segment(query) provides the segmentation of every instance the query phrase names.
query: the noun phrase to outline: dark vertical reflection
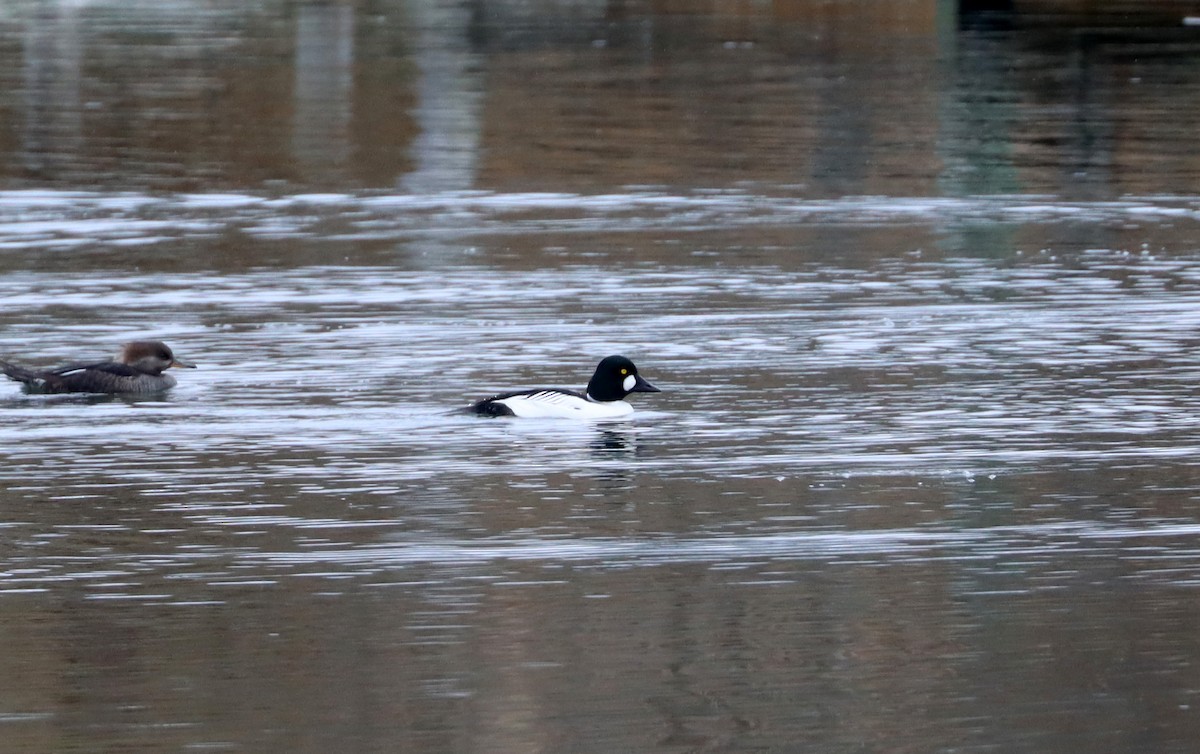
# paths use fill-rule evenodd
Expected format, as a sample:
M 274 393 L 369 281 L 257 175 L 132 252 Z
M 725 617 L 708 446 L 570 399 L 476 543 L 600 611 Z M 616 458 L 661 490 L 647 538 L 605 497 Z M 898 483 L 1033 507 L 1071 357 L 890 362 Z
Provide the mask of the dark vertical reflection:
M 967 196 L 1020 193 L 1023 189 L 1016 164 L 1012 129 L 1019 118 L 1019 97 L 1015 91 L 1008 50 L 991 35 L 973 28 L 982 13 L 996 10 L 964 3 L 956 24 L 947 24 L 940 49 L 944 81 L 939 102 L 939 131 L 937 148 L 943 167 L 938 182 L 939 191 L 945 196 Z M 1005 255 L 1012 251 L 1013 227 L 994 223 L 956 223 L 946 229 L 940 246 L 950 254 L 968 253 Z
M 973 19 L 988 14 L 998 14 L 1011 12 L 1013 8 L 1013 0 L 958 0 L 959 11 L 965 19 Z
M 960 16 L 961 27 L 951 31 L 952 37 L 941 46 L 946 83 L 941 96 L 939 145 L 938 150 L 944 166 L 938 183 L 944 193 L 952 196 L 1011 193 L 1021 191 L 1015 161 L 1012 129 L 1020 117 L 1019 102 L 1010 47 L 994 34 L 977 30 L 968 24 L 975 16 L 969 14 Z

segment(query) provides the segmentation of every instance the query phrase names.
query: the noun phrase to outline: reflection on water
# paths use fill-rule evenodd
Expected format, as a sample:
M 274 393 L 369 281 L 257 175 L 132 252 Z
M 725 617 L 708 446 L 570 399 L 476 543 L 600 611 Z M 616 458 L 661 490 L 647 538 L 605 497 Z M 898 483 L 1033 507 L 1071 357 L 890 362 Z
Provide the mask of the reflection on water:
M 251 4 L 17 3 L 0 15 L 0 176 L 0 357 L 45 366 L 109 353 L 130 337 L 160 337 L 199 362 L 168 395 L 148 397 L 30 396 L 0 384 L 0 622 L 0 733 L 13 750 L 114 749 L 529 751 L 1188 750 L 1196 736 L 1198 397 L 1200 199 L 1192 179 L 1194 28 L 1166 24 L 1168 2 L 1141 27 L 1039 14 L 956 15 L 953 3 L 776 3 L 732 13 L 680 13 L 659 3 Z M 633 396 L 634 415 L 617 422 L 482 419 L 454 410 L 502 389 L 584 386 L 599 355 L 625 352 L 664 393 Z
M 354 63 L 353 36 L 354 13 L 352 6 L 337 4 L 302 4 L 298 9 L 296 24 L 294 101 L 295 105 L 293 142 L 291 152 L 302 166 L 305 174 L 317 176 L 337 175 L 348 159 L 352 110 L 350 100 L 353 89 L 353 67 Z
M 1190 150 L 1200 45 L 1181 3 L 1141 3 L 1137 15 L 1082 17 L 1035 14 L 1037 4 L 1017 16 L 957 12 L 950 0 L 828 4 L 799 0 L 731 13 L 673 13 L 654 2 L 490 3 L 373 2 L 368 10 L 341 3 L 128 3 L 24 0 L 0 15 L 0 76 L 10 94 L 0 112 L 0 173 L 10 186 L 212 190 L 402 189 L 419 193 L 464 190 L 605 192 L 624 185 L 726 188 L 749 182 L 801 188 L 807 195 L 879 194 L 929 196 L 1023 191 L 1086 198 L 1193 191 L 1196 166 Z

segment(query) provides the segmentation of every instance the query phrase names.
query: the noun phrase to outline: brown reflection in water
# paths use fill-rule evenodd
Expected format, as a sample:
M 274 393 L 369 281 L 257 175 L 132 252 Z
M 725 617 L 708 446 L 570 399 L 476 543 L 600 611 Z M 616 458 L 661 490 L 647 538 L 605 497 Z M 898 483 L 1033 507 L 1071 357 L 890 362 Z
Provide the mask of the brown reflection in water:
M 24 114 L 11 102 L 5 129 L 20 133 L 19 162 L 14 162 L 8 177 L 32 185 L 198 190 L 283 184 L 337 187 L 387 184 L 408 170 L 408 146 L 413 136 L 405 25 L 392 8 L 355 23 L 362 10 L 350 4 L 301 3 L 292 14 L 281 6 L 268 13 L 231 9 L 201 13 L 185 7 L 146 8 L 141 12 L 110 3 L 77 4 L 61 3 L 10 21 L 3 40 L 22 49 L 21 57 L 6 56 L 2 62 L 13 64 L 0 78 L 22 82 Z
M 175 5 L 135 12 L 116 3 L 43 3 L 9 17 L 0 28 L 0 78 L 11 94 L 0 101 L 0 177 L 18 186 L 289 190 L 380 188 L 420 192 L 463 189 L 604 191 L 632 184 L 722 188 L 746 181 L 793 186 L 817 195 L 1091 190 L 1094 194 L 1190 190 L 1197 168 L 1187 154 L 1196 114 L 1179 92 L 1196 86 L 1194 30 L 1181 27 L 1106 27 L 1088 15 L 1061 15 L 1051 4 L 1000 17 L 1028 23 L 955 24 L 955 4 L 909 0 L 891 3 L 848 2 L 547 4 L 534 13 L 519 4 L 272 3 L 194 13 Z M 1151 3 L 1137 18 L 1152 26 L 1162 17 Z
M 1087 586 L 1091 579 L 1119 577 L 1094 562 L 1072 589 L 1004 597 L 964 594 L 960 568 L 916 564 L 887 567 L 785 563 L 731 570 L 687 564 L 604 572 L 501 563 L 484 569 L 417 569 L 376 577 L 385 584 L 286 577 L 276 584 L 199 588 L 197 597 L 221 599 L 225 604 L 147 607 L 72 599 L 68 588 L 36 615 L 7 598 L 0 619 L 10 649 L 0 661 L 6 678 L 32 681 L 5 685 L 4 708 L 46 715 L 7 725 L 6 740 L 45 748 L 175 746 L 221 743 L 302 751 L 410 745 L 460 751 L 648 750 L 808 743 L 834 752 L 866 747 L 915 752 L 947 747 L 1018 745 L 1033 737 L 1047 751 L 1070 742 L 1123 741 L 1123 751 L 1160 729 L 1169 745 L 1199 731 L 1186 709 L 1187 668 L 1180 639 L 1198 632 L 1194 600 L 1165 601 L 1135 589 Z M 188 597 L 194 586 L 178 581 L 149 584 Z
M 603 185 L 650 184 L 721 186 L 738 179 L 811 186 L 821 193 L 894 192 L 928 194 L 936 171 L 936 100 L 931 89 L 939 44 L 924 1 L 888 5 L 905 24 L 890 26 L 865 4 L 779 4 L 771 14 L 672 14 L 673 4 L 654 5 L 657 11 L 637 18 L 638 35 L 601 34 L 589 47 L 550 41 L 493 53 L 484 143 L 506 145 L 506 149 L 488 149 L 483 180 L 487 186 L 516 191 L 534 176 L 555 187 L 584 191 Z M 866 35 L 853 31 L 877 23 L 889 33 Z

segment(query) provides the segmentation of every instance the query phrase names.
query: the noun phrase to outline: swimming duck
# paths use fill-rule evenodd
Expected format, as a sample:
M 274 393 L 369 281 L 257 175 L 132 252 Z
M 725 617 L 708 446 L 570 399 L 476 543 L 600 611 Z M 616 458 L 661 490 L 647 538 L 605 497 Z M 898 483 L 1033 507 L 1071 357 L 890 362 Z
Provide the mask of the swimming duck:
M 78 363 L 43 371 L 29 369 L 0 360 L 0 370 L 12 380 L 22 383 L 26 391 L 32 393 L 95 393 L 122 394 L 127 393 L 146 394 L 164 391 L 178 384 L 174 377 L 163 373 L 166 369 L 174 367 L 194 368 L 195 364 L 176 358 L 169 347 L 161 341 L 138 340 L 125 344 L 115 358 L 98 362 Z
M 501 394 L 475 403 L 467 408 L 468 412 L 484 415 L 544 418 L 551 417 L 589 419 L 618 418 L 632 413 L 633 407 L 624 400 L 631 392 L 662 392 L 642 377 L 633 362 L 624 356 L 615 355 L 604 358 L 598 365 L 584 393 L 563 389 L 535 389 Z

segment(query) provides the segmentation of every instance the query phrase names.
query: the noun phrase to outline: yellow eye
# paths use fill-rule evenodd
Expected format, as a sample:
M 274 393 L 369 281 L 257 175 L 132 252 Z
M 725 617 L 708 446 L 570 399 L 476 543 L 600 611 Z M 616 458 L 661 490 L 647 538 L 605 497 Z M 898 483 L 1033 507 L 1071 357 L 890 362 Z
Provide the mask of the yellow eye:
M 620 370 L 622 375 L 626 375 L 628 374 L 628 370 L 624 368 L 623 368 Z

